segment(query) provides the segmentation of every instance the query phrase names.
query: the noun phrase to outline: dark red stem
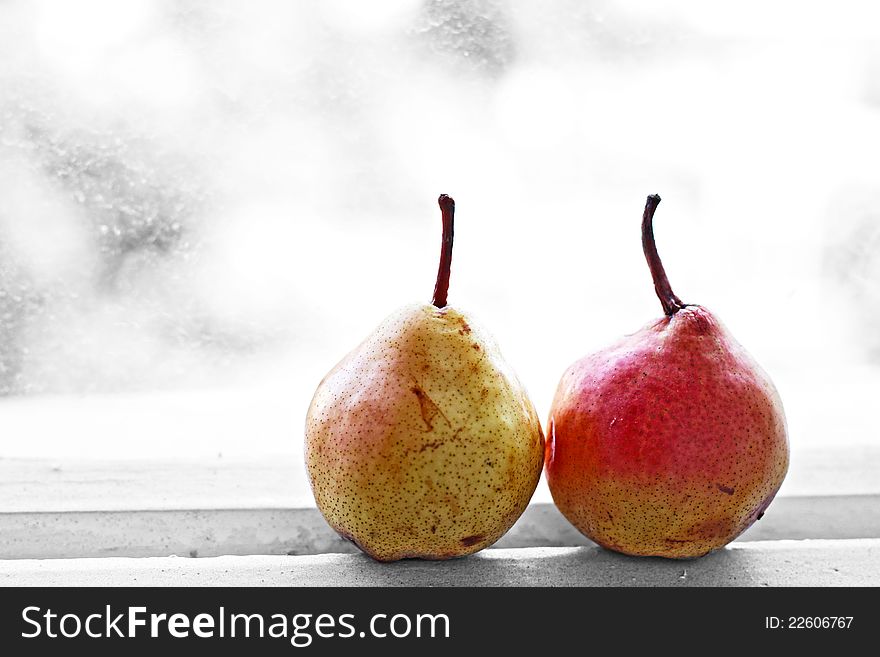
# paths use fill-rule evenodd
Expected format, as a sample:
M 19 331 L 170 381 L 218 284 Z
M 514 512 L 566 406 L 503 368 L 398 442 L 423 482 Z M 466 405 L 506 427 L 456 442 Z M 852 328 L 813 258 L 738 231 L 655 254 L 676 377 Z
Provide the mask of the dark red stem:
M 442 214 L 442 242 L 439 266 L 432 302 L 435 307 L 442 308 L 446 306 L 450 275 L 453 243 L 455 202 L 453 198 L 445 194 L 441 194 L 438 201 Z
M 671 316 L 686 306 L 673 292 L 657 250 L 653 232 L 653 218 L 655 211 L 661 200 L 660 196 L 655 194 L 647 197 L 642 223 L 642 246 L 654 282 L 655 292 L 660 300 L 666 315 Z

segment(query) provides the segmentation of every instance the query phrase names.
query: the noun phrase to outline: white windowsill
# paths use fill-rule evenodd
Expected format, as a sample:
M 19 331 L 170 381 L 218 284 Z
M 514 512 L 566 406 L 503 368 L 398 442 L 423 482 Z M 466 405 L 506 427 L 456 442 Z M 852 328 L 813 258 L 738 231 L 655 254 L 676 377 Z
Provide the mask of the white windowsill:
M 346 555 L 218 557 L 205 559 L 157 558 L 127 559 L 122 558 L 0 561 L 0 585 L 71 586 L 532 586 L 844 586 L 877 585 L 880 580 L 880 539 L 853 539 L 849 540 L 784 541 L 737 543 L 701 559 L 685 561 L 631 558 L 594 547 L 497 549 L 484 551 L 470 557 L 441 562 L 407 561 L 381 565 L 362 555 Z
M 793 441 L 791 469 L 782 490 L 764 518 L 726 550 L 691 563 L 633 559 L 599 550 L 560 518 L 542 481 L 529 509 L 511 531 L 491 549 L 472 557 L 448 562 L 375 564 L 333 533 L 316 511 L 294 436 L 284 450 L 270 454 L 263 449 L 282 442 L 275 438 L 254 442 L 254 456 L 210 450 L 207 438 L 195 453 L 191 444 L 178 455 L 179 437 L 164 435 L 151 445 L 138 445 L 140 458 L 120 459 L 121 448 L 103 450 L 101 459 L 67 445 L 60 458 L 48 458 L 63 441 L 63 433 L 40 443 L 48 427 L 31 422 L 33 407 L 21 410 L 18 432 L 6 434 L 18 447 L 0 460 L 0 584 L 132 584 L 306 585 L 311 584 L 472 584 L 827 585 L 880 584 L 880 448 L 864 440 L 825 447 Z M 97 422 L 100 414 L 71 404 L 69 412 L 83 415 L 77 422 Z M 228 427 L 227 446 L 240 439 L 241 426 Z M 122 411 L 103 439 L 110 446 L 110 429 L 122 428 Z M 57 417 L 49 423 L 63 429 Z M 252 400 L 236 402 L 248 407 Z

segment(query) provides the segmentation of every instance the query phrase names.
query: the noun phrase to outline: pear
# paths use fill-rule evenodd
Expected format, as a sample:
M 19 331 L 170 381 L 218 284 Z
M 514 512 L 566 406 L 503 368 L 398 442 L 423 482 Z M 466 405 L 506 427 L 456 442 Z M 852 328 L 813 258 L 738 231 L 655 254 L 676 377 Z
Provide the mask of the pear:
M 771 380 L 710 311 L 699 305 L 684 304 L 672 291 L 654 242 L 653 217 L 661 198 L 649 195 L 642 221 L 643 248 L 665 316 L 608 348 L 588 356 L 572 365 L 561 378 L 550 412 L 545 474 L 555 503 L 568 520 L 585 535 L 606 548 L 633 555 L 685 558 L 700 556 L 726 545 L 761 517 L 783 482 L 790 459 L 783 405 Z
M 536 487 L 543 466 L 544 440 L 537 414 L 522 385 L 503 360 L 493 339 L 471 317 L 447 305 L 453 238 L 454 200 L 441 194 L 443 237 L 439 270 L 432 304 L 405 306 L 387 318 L 362 344 L 346 356 L 319 384 L 306 419 L 305 456 L 309 478 L 318 507 L 331 527 L 376 560 L 391 561 L 406 558 L 443 559 L 474 553 L 496 542 L 523 513 Z

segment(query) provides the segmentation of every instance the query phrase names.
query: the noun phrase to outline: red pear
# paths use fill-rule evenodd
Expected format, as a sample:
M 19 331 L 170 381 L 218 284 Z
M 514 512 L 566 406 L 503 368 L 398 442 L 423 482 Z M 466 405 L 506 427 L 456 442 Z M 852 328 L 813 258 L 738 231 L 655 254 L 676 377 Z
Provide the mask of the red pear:
M 728 544 L 761 517 L 782 484 L 790 460 L 782 401 L 768 376 L 706 307 L 682 303 L 671 289 L 654 242 L 652 222 L 660 197 L 649 195 L 642 221 L 643 248 L 665 316 L 608 348 L 579 360 L 563 374 L 551 408 L 545 462 L 547 481 L 558 509 L 583 533 L 602 546 L 631 555 L 683 558 L 697 557 Z

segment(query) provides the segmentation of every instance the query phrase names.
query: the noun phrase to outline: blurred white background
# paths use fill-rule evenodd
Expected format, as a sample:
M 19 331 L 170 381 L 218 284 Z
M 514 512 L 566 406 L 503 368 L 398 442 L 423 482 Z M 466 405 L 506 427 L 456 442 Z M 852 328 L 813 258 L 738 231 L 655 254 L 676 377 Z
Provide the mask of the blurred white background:
M 710 306 L 775 379 L 786 404 L 793 446 L 879 444 L 875 407 L 880 383 L 880 14 L 870 3 L 741 2 L 721 7 L 691 0 L 657 3 L 630 0 L 476 1 L 131 1 L 23 2 L 0 2 L 0 437 L 0 457 L 133 458 L 301 453 L 303 419 L 313 390 L 326 371 L 399 305 L 431 299 L 440 241 L 439 192 L 453 194 L 458 207 L 450 302 L 473 313 L 492 331 L 545 418 L 559 376 L 572 361 L 661 315 L 640 247 L 639 223 L 646 194 L 661 194 L 655 234 L 674 289 L 684 301 Z

